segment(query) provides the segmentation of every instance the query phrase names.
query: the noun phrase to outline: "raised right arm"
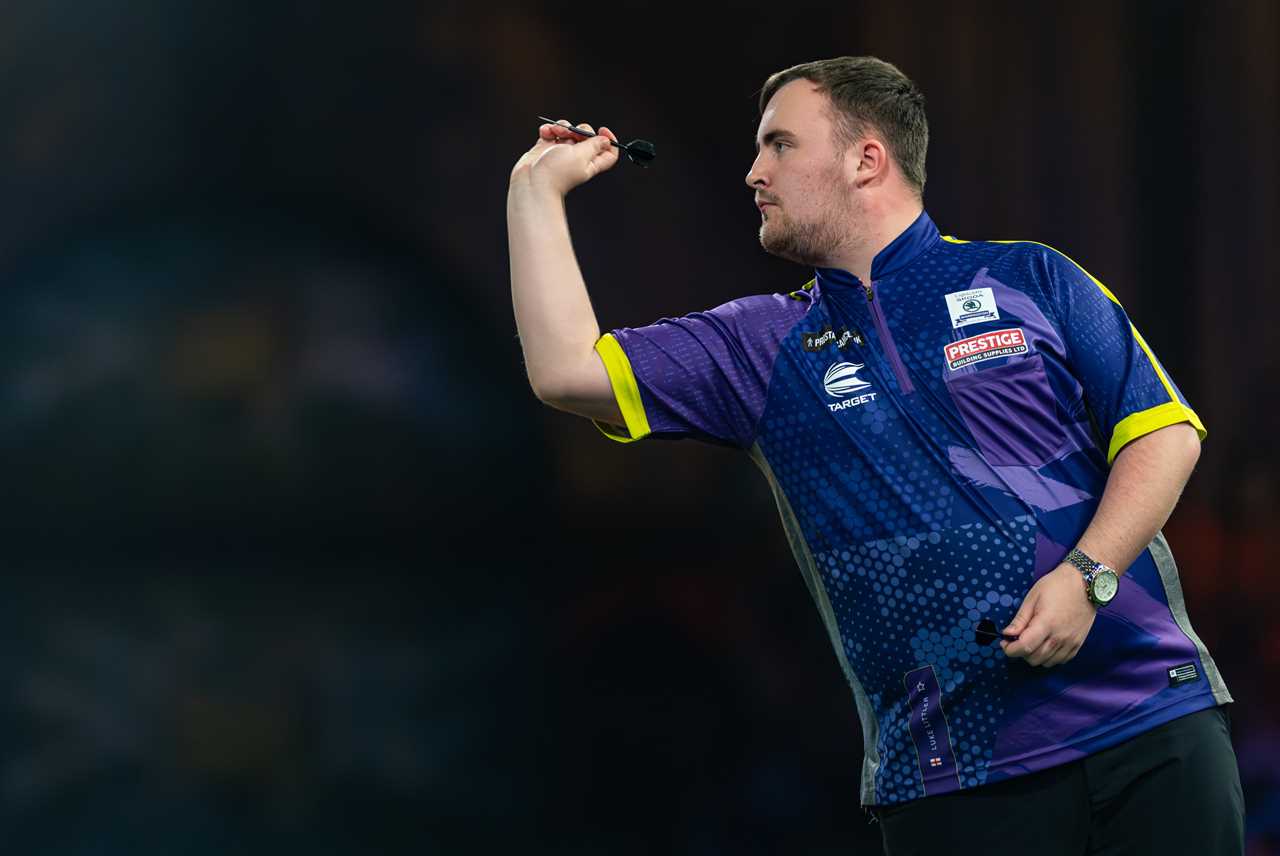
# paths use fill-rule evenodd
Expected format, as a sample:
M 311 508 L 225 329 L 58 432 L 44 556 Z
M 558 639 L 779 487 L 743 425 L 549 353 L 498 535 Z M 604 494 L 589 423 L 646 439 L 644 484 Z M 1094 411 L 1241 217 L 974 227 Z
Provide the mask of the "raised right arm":
M 564 201 L 567 191 L 615 165 L 619 153 L 609 142 L 615 136 L 604 127 L 598 136 L 582 140 L 564 125 L 541 125 L 538 142 L 515 164 L 510 177 L 507 213 L 513 308 L 530 384 L 539 400 L 558 409 L 617 425 L 624 424 L 604 363 L 593 348 L 601 333 L 571 243 Z

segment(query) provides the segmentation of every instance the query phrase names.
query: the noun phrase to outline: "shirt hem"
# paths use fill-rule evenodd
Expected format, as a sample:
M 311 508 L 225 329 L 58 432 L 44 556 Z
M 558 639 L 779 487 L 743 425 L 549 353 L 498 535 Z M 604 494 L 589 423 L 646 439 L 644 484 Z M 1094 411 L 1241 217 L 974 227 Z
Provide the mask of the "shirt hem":
M 988 764 L 986 781 L 978 785 L 964 785 L 952 794 L 973 791 L 989 784 L 995 784 L 1040 772 L 1080 760 L 1110 748 L 1181 717 L 1210 708 L 1233 702 L 1228 692 L 1221 701 L 1211 687 L 1206 691 L 1182 698 L 1148 713 L 1140 719 L 1116 726 L 1087 740 L 1055 747 L 1035 753 L 1004 760 L 999 764 Z M 923 795 L 900 801 L 862 804 L 870 808 L 898 806 L 928 798 Z M 1039 765 L 1033 762 L 1051 759 L 1056 755 L 1070 756 Z M 975 771 L 971 766 L 960 770 L 960 776 L 972 775 Z M 1161 715 L 1172 709 L 1182 709 L 1176 715 L 1165 717 Z M 1001 771 L 1010 767 L 1016 768 L 1016 772 L 999 775 Z M 1140 723 L 1147 727 L 1122 733 Z M 1146 726 L 1153 719 L 1158 720 Z M 990 778 L 995 773 L 997 778 Z

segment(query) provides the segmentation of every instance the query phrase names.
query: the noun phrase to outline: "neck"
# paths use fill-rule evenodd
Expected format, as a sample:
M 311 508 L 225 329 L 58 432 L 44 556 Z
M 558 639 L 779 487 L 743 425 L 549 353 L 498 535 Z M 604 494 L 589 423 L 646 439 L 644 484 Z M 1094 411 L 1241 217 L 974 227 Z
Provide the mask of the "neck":
M 850 231 L 859 238 L 836 254 L 825 266 L 842 269 L 856 275 L 863 284 L 871 282 L 871 268 L 874 257 L 908 228 L 918 217 L 923 209 L 921 202 L 913 197 L 900 200 L 880 200 L 867 203 L 860 213 L 862 222 Z

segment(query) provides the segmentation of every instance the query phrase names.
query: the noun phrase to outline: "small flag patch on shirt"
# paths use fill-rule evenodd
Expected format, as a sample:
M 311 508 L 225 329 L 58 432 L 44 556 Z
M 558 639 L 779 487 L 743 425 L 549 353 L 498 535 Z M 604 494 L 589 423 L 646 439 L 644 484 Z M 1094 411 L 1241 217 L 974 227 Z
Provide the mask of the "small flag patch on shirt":
M 932 665 L 927 664 L 905 674 L 903 679 L 907 697 L 908 730 L 916 750 L 916 758 L 925 795 L 930 796 L 962 789 L 957 758 L 949 734 L 949 727 L 943 707 L 943 691 Z
M 1198 679 L 1198 672 L 1195 663 L 1193 662 L 1173 667 L 1167 670 L 1171 687 L 1175 687 L 1188 682 L 1194 681 Z

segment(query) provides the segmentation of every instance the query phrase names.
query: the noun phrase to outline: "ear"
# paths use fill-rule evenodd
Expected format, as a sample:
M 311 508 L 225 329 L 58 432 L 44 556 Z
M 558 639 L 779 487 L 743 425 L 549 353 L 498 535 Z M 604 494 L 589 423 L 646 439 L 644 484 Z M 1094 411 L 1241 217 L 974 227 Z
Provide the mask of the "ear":
M 892 167 L 887 150 L 882 142 L 872 137 L 867 137 L 858 141 L 847 150 L 846 157 L 846 167 L 851 183 L 858 189 L 883 183 L 891 173 Z

